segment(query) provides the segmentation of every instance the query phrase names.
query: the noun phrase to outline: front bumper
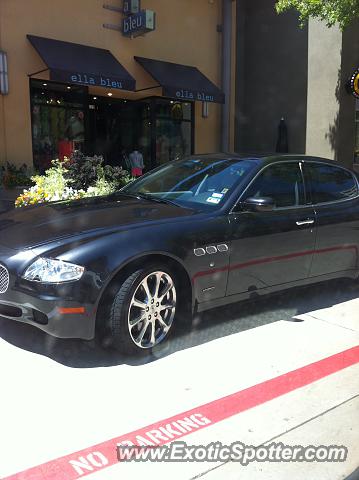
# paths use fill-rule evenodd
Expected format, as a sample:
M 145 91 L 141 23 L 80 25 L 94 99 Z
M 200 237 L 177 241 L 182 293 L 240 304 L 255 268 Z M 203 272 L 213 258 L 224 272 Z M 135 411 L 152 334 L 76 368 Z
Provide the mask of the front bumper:
M 40 298 L 36 298 L 21 294 L 21 299 L 14 301 L 14 295 L 6 296 L 6 294 L 0 296 L 0 316 L 12 320 L 32 325 L 55 337 L 62 338 L 77 338 L 89 340 L 94 338 L 96 313 L 92 305 L 84 305 L 84 313 L 60 313 L 59 308 L 78 308 L 78 303 L 71 302 L 67 302 L 62 299 L 58 299 L 54 298 L 45 300 Z
M 97 300 L 99 296 L 100 285 L 96 284 L 96 278 L 92 272 L 86 272 L 79 281 L 60 284 L 43 284 L 22 280 L 21 275 L 23 269 L 20 263 L 15 259 L 19 256 L 8 250 L 5 255 L 4 248 L 1 246 L 0 257 L 0 263 L 6 267 L 9 273 L 9 286 L 5 293 L 0 294 L 0 317 L 32 325 L 55 337 L 62 338 L 77 338 L 89 340 L 94 338 L 97 306 Z M 67 309 L 67 313 L 63 313 L 63 309 Z M 72 313 L 80 310 L 82 313 Z

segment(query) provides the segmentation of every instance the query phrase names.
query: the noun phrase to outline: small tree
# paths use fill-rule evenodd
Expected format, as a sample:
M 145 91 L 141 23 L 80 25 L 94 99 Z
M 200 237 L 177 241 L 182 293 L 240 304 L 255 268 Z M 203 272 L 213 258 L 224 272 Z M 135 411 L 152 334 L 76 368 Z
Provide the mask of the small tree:
M 342 30 L 354 20 L 359 18 L 359 0 L 277 0 L 276 7 L 277 12 L 280 13 L 293 8 L 299 12 L 300 18 L 300 22 L 302 26 L 307 22 L 310 17 L 316 18 L 326 22 L 327 26 L 330 27 L 337 23 Z

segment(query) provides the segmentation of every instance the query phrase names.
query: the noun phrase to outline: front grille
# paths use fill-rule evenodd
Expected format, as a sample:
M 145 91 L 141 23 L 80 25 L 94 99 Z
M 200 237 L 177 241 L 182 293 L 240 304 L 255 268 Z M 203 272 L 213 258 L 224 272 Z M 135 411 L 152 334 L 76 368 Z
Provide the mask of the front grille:
M 9 286 L 9 274 L 7 269 L 2 265 L 0 265 L 0 294 L 2 294 L 6 292 Z

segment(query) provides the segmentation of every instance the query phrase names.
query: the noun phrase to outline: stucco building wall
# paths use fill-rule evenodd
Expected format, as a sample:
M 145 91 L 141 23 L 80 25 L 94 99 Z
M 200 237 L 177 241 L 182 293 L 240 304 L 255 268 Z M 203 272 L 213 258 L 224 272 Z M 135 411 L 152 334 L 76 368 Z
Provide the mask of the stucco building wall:
M 134 39 L 125 38 L 120 32 L 103 28 L 103 24 L 120 24 L 121 14 L 103 8 L 104 0 L 63 0 L 59 2 L 51 2 L 43 0 L 0 0 L 0 48 L 8 53 L 10 94 L 0 98 L 0 161 L 7 160 L 16 164 L 26 163 L 31 164 L 32 158 L 31 119 L 29 85 L 29 75 L 46 67 L 25 36 L 30 34 L 109 49 L 117 59 L 136 79 L 138 89 L 154 85 L 154 81 L 134 60 L 135 55 L 184 64 L 198 67 L 210 80 L 220 87 L 221 83 L 221 34 L 216 30 L 221 21 L 221 0 L 171 0 L 170 4 L 163 0 L 142 0 L 142 8 L 154 10 L 157 16 L 157 30 L 148 34 Z M 211 104 L 209 118 L 202 118 L 201 103 L 196 102 L 195 117 L 195 152 L 217 151 L 220 143 L 220 105 Z M 136 99 L 151 95 L 162 95 L 158 89 L 136 94 L 122 91 L 113 91 L 115 97 Z M 90 88 L 90 94 L 104 95 L 100 88 Z M 48 79 L 46 72 L 33 78 Z M 122 2 L 114 0 L 110 4 L 121 6 Z M 234 134 L 232 125 L 232 142 L 234 142 Z

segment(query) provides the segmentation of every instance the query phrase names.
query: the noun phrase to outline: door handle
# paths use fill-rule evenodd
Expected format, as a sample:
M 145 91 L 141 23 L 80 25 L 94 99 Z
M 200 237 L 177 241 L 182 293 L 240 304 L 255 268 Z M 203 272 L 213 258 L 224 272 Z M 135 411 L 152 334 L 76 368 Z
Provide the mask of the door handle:
M 314 224 L 314 219 L 306 219 L 308 220 L 298 221 L 296 223 L 297 226 L 310 225 Z

